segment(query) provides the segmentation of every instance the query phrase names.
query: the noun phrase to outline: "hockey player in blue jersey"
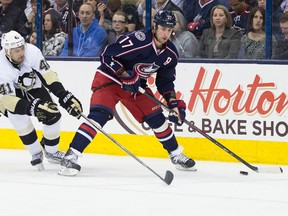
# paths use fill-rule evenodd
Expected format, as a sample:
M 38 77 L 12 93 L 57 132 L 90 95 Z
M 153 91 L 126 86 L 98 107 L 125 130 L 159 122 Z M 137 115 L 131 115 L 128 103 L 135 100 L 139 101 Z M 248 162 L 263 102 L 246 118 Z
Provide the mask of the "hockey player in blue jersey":
M 160 10 L 155 16 L 152 30 L 137 31 L 127 35 L 123 35 L 118 38 L 116 42 L 106 47 L 101 56 L 101 64 L 96 71 L 92 86 L 92 94 L 90 104 L 90 112 L 88 116 L 91 119 L 102 128 L 107 122 L 113 118 L 113 112 L 117 103 L 120 102 L 128 109 L 138 122 L 146 122 L 152 129 L 157 139 L 167 151 L 172 162 L 178 169 L 189 170 L 194 170 L 195 161 L 189 158 L 182 153 L 183 147 L 178 145 L 175 136 L 164 115 L 160 106 L 146 96 L 138 92 L 139 85 L 145 89 L 147 93 L 153 95 L 152 91 L 146 86 L 147 78 L 156 72 L 156 85 L 159 92 L 165 99 L 170 109 L 176 110 L 177 116 L 174 112 L 169 115 L 169 120 L 181 126 L 185 118 L 185 112 L 186 106 L 184 100 L 177 100 L 174 86 L 175 74 L 175 70 L 178 60 L 178 54 L 176 48 L 169 39 L 176 23 L 175 17 L 171 11 L 166 11 Z M 79 172 L 81 168 L 77 161 L 79 157 L 95 136 L 97 132 L 95 128 L 85 121 L 79 127 L 61 163 L 60 175 L 75 175 Z

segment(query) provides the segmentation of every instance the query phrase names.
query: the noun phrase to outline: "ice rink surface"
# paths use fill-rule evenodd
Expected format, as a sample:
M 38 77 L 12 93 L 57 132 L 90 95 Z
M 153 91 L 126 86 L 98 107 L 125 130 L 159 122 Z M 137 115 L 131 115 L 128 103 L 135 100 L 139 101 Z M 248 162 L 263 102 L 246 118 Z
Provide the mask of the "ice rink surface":
M 240 163 L 226 163 L 197 161 L 198 172 L 177 171 L 168 159 L 139 158 L 160 175 L 164 177 L 167 169 L 174 173 L 174 179 L 170 186 L 166 185 L 163 181 L 130 156 L 114 156 L 90 154 L 83 154 L 79 161 L 82 169 L 78 176 L 72 177 L 64 177 L 57 174 L 60 165 L 50 164 L 45 160 L 45 171 L 40 172 L 30 165 L 30 156 L 27 150 L 0 150 L 0 216 L 105 216 L 288 216 L 288 166 L 282 166 L 284 173 L 280 174 L 261 174 L 253 172 Z M 241 170 L 248 171 L 250 175 L 244 176 L 239 174 Z M 267 165 L 255 165 L 259 167 Z

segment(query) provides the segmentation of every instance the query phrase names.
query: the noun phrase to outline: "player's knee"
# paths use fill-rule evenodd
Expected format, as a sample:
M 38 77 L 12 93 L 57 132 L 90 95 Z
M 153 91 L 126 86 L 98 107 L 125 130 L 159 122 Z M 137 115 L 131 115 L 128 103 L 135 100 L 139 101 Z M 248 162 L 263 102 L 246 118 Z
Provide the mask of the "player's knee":
M 150 128 L 155 129 L 160 128 L 164 126 L 167 128 L 166 124 L 167 126 L 168 124 L 166 122 L 165 115 L 164 117 L 163 113 L 159 113 L 159 114 L 150 118 L 145 121 L 149 126 Z
M 107 121 L 113 118 L 113 115 L 109 112 L 107 110 L 95 109 L 91 109 L 89 114 L 88 117 L 89 118 L 100 124 L 102 128 L 106 123 L 107 123 Z

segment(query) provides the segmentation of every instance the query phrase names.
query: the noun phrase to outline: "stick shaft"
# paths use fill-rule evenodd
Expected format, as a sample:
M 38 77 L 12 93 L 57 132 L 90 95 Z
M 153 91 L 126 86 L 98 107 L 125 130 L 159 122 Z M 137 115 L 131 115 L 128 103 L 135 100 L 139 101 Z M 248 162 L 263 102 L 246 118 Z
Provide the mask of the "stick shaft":
M 249 168 L 256 172 L 262 172 L 264 173 L 266 169 L 260 169 L 257 167 L 252 165 L 246 161 L 230 150 L 223 145 L 219 142 L 206 133 L 200 129 L 195 125 L 185 119 L 184 122 L 186 124 L 191 127 L 196 131 L 216 145 L 236 159 L 245 165 Z M 154 97 L 145 92 L 145 90 L 144 89 L 140 87 L 138 91 L 145 95 L 152 100 L 159 104 L 164 109 L 170 112 L 175 112 L 172 110 L 163 103 Z M 267 172 L 272 173 L 282 173 L 282 169 L 278 167 L 272 167 L 268 169 Z
M 165 179 L 162 177 L 160 175 L 147 165 L 141 160 L 132 153 L 127 149 L 111 136 L 101 128 L 97 125 L 95 124 L 93 120 L 90 119 L 82 113 L 81 112 L 81 116 L 94 127 L 99 131 L 105 135 L 108 138 L 115 144 L 119 147 L 124 151 L 138 162 L 143 166 L 145 167 L 158 177 L 167 184 L 170 185 L 171 182 L 167 181 L 167 172 L 168 172 L 167 170 Z M 169 174 L 171 175 L 171 173 L 169 170 Z

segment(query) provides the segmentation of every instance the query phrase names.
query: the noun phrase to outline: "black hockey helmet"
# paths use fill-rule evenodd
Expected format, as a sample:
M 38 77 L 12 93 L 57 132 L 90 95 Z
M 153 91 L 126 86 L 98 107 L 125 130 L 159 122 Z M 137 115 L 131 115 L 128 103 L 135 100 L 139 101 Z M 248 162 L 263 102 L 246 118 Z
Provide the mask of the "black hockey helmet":
M 172 11 L 164 10 L 159 10 L 156 14 L 154 18 L 154 20 L 156 24 L 157 27 L 159 25 L 171 28 L 175 28 L 174 27 L 176 24 L 176 20 L 175 16 Z

